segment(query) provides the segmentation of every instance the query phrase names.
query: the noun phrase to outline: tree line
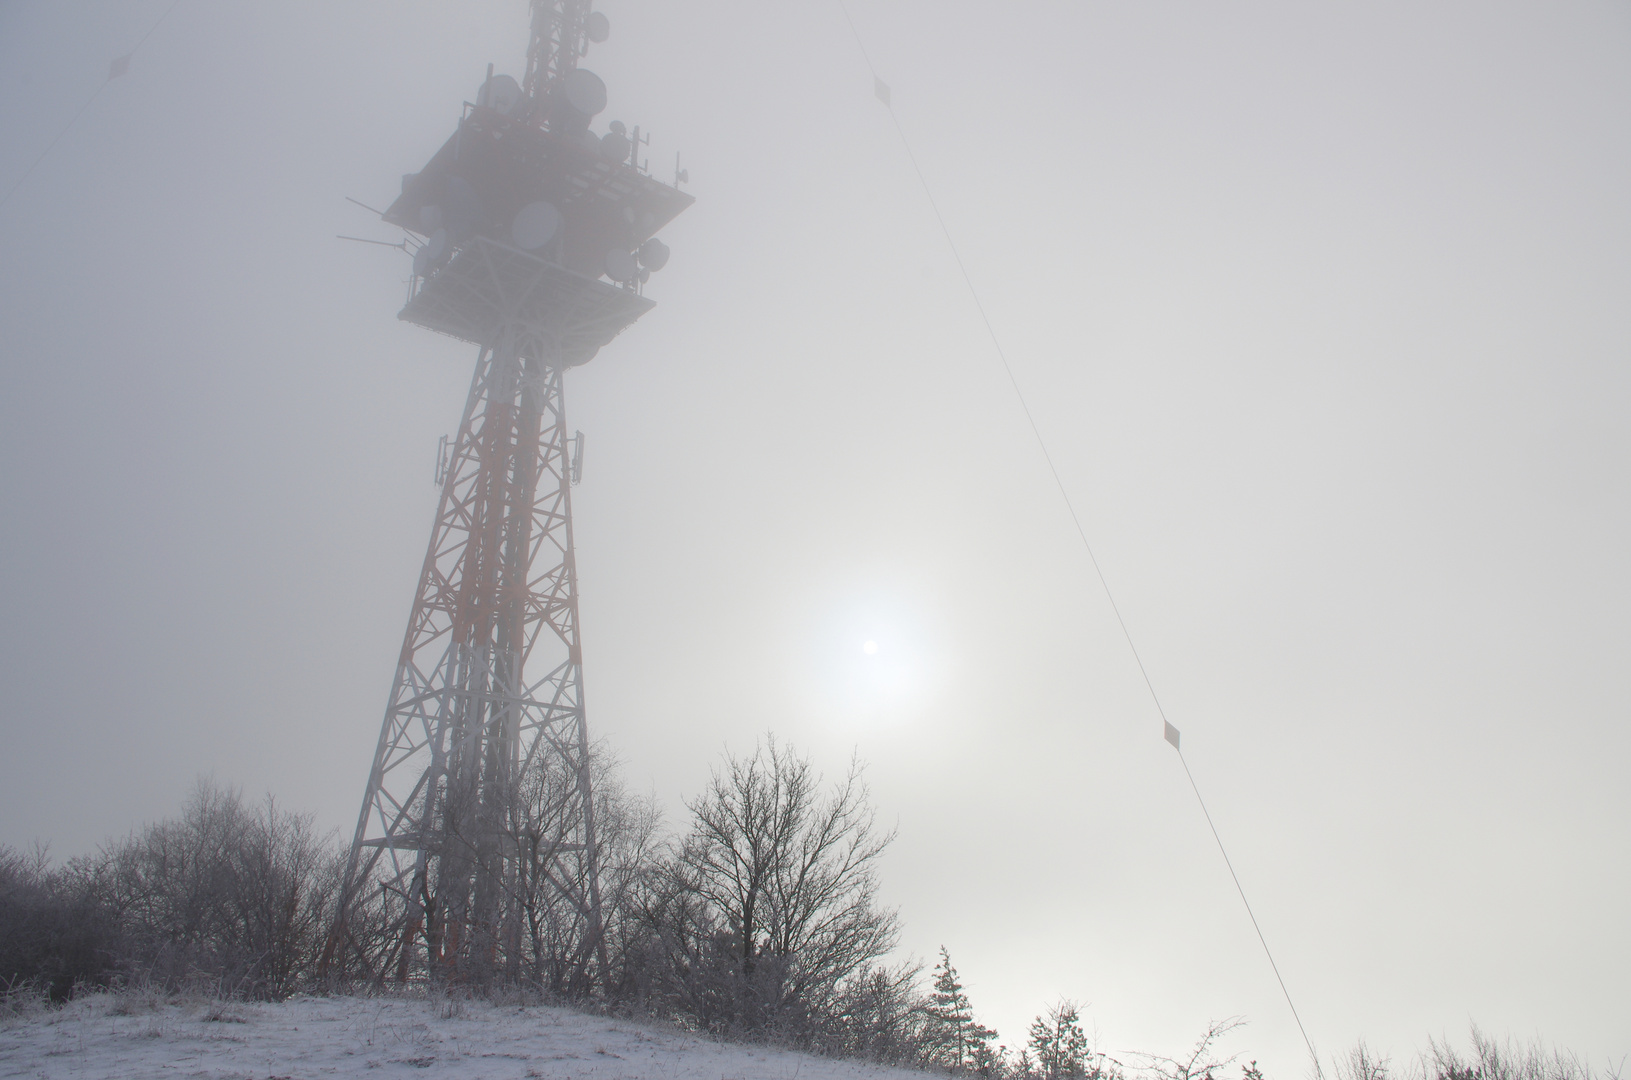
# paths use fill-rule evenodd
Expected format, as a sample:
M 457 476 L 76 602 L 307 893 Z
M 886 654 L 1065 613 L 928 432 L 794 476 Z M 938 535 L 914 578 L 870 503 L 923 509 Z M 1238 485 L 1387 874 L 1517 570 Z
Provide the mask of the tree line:
M 593 754 L 595 812 L 601 851 L 602 939 L 595 943 L 599 978 L 587 981 L 576 911 L 545 878 L 550 845 L 558 841 L 576 780 L 541 768 L 517 786 L 515 881 L 522 915 L 510 966 L 463 979 L 460 992 L 530 991 L 550 1000 L 592 999 L 600 1007 L 669 1021 L 723 1038 L 767 1040 L 820 1052 L 984 1076 L 1049 1079 L 1111 1077 L 1118 1066 L 1090 1049 L 1076 1005 L 1063 1001 L 1035 1020 L 1025 1045 L 1011 1053 L 979 1022 L 946 949 L 925 986 L 921 965 L 891 960 L 899 935 L 899 915 L 879 900 L 878 863 L 895 832 L 879 827 L 858 760 L 828 784 L 806 757 L 768 737 L 749 756 L 724 755 L 701 794 L 688 802 L 685 828 L 668 836 L 654 801 L 629 796 L 604 752 Z M 306 816 L 202 780 L 176 818 L 147 826 L 55 868 L 44 855 L 0 849 L 0 992 L 44 994 L 59 1002 L 82 990 L 132 984 L 261 1000 L 391 982 L 401 968 L 380 906 L 353 899 L 346 920 L 351 947 L 336 960 L 330 945 L 347 851 Z M 437 935 L 434 897 L 427 897 L 426 937 Z

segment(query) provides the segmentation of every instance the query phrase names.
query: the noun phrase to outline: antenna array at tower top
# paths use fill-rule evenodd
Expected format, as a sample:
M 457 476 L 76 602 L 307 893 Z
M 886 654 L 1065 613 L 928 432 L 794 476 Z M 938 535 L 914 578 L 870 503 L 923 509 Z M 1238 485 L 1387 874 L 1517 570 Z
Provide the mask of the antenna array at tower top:
M 527 96 L 535 101 L 541 99 L 552 85 L 575 68 L 578 58 L 586 53 L 588 44 L 604 42 L 609 34 L 609 21 L 605 15 L 591 10 L 591 0 L 531 0 L 531 37 L 522 87 Z

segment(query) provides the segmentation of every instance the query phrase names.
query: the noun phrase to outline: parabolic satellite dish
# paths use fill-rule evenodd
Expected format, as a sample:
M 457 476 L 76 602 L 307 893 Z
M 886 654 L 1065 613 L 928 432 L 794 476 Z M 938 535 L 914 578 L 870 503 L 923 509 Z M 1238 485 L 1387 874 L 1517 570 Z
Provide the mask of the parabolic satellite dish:
M 585 117 L 593 117 L 602 111 L 607 103 L 607 91 L 605 83 L 596 75 L 584 69 L 574 69 L 566 74 L 562 80 L 561 89 L 565 102 L 572 110 Z
M 561 214 L 550 202 L 536 201 L 526 205 L 517 214 L 512 225 L 511 238 L 516 247 L 530 251 L 544 246 L 556 235 L 561 222 Z
M 670 248 L 662 241 L 653 237 L 644 242 L 638 250 L 638 260 L 647 270 L 656 271 L 662 269 L 670 258 Z
M 494 109 L 504 116 L 512 113 L 523 96 L 521 88 L 513 77 L 506 75 L 495 75 L 485 81 L 478 92 L 476 105 Z
M 601 137 L 599 145 L 599 151 L 602 158 L 607 161 L 614 164 L 620 164 L 628 159 L 632 146 L 630 139 L 621 133 L 614 130 Z
M 585 22 L 585 33 L 589 41 L 596 44 L 603 43 L 609 37 L 610 25 L 608 18 L 603 12 L 591 12 Z
M 429 235 L 426 243 L 421 250 L 428 253 L 427 261 L 430 266 L 439 263 L 448 252 L 449 245 L 447 231 L 442 228 L 438 228 Z

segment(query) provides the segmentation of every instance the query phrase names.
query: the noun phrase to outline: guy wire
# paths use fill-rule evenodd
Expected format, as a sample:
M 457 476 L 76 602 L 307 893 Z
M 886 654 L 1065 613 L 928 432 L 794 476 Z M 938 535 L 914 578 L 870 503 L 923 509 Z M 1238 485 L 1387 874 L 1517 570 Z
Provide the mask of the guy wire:
M 954 259 L 971 298 L 1072 521 L 1156 709 L 1165 726 L 1171 727 L 1149 674 L 1105 576 L 1045 440 L 933 193 L 889 97 L 880 93 L 879 100 L 884 105 Z M 1318 1073 L 1318 1058 L 1263 934 L 1181 749 L 1175 745 L 1185 772 L 1250 919 Z M 886 86 L 877 71 L 844 0 L 836 0 L 877 87 Z
M 0 198 L 0 206 L 4 205 L 22 186 L 62 139 L 75 125 L 108 84 L 124 73 L 113 74 L 110 69 L 110 74 L 98 86 L 22 174 Z M 181 0 L 172 0 L 157 20 L 123 58 L 127 62 L 168 17 Z

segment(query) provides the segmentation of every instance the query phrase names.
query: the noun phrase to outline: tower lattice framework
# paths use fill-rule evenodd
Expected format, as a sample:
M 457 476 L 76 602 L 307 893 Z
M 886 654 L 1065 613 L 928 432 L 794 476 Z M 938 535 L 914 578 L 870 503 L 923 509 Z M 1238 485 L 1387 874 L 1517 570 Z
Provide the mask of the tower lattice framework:
M 480 347 L 461 422 L 439 465 L 439 504 L 356 827 L 325 967 L 382 978 L 485 982 L 503 978 L 537 980 L 560 992 L 587 993 L 607 972 L 589 735 L 585 715 L 571 503 L 574 465 L 563 397 L 564 375 L 654 305 L 641 294 L 644 280 L 668 251 L 650 235 L 692 201 L 630 161 L 620 124 L 604 137 L 588 133 L 588 121 L 604 102 L 604 85 L 575 66 L 588 41 L 605 37 L 587 0 L 534 0 L 525 89 L 491 74 L 453 136 L 420 173 L 410 175 L 383 219 L 424 236 L 402 318 Z

